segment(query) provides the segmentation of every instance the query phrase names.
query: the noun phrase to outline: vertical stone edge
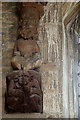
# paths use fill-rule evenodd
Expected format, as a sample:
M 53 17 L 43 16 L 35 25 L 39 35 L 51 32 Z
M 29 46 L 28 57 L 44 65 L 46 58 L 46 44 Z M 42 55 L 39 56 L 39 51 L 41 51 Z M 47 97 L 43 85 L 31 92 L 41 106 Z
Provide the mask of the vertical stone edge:
M 0 120 L 2 119 L 2 2 L 0 2 Z

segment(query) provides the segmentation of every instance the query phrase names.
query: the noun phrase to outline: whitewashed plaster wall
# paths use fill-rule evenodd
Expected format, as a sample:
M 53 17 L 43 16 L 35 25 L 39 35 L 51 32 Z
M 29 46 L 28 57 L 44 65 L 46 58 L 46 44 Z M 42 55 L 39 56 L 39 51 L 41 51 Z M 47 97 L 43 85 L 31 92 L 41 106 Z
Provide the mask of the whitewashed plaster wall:
M 43 62 L 41 69 L 42 78 L 43 92 L 43 113 L 45 113 L 47 117 L 52 117 L 54 118 L 63 117 L 62 112 L 63 112 L 62 103 L 62 18 L 61 3 L 48 3 L 46 7 L 44 7 L 44 15 L 41 20 L 40 22 L 39 29 L 39 39 L 38 43 L 40 47 L 41 51 L 42 58 Z

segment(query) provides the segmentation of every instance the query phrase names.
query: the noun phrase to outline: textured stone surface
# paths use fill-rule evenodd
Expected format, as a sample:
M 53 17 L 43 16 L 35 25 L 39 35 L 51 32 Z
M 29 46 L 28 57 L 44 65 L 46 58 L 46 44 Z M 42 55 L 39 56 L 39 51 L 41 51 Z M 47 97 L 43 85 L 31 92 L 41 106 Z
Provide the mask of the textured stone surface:
M 15 45 L 14 48 L 13 56 L 11 64 L 14 70 L 18 69 L 18 70 L 15 75 L 13 71 L 12 74 L 10 78 L 7 77 L 8 82 L 7 83 L 7 90 L 6 101 L 6 105 L 9 111 L 8 112 L 12 111 L 13 112 L 28 112 L 26 113 L 36 112 L 41 113 L 42 111 L 42 95 L 41 80 L 38 72 L 37 74 L 35 71 L 39 72 L 39 70 L 41 63 L 41 59 L 39 47 L 35 39 L 32 39 L 35 37 L 36 39 L 37 32 L 38 23 L 39 23 L 40 14 L 39 12 L 43 11 L 42 5 L 39 3 L 40 4 L 39 7 L 37 3 L 18 3 L 17 5 L 18 9 L 18 13 L 20 18 L 19 19 L 19 25 L 18 32 L 19 30 L 18 36 L 18 40 L 17 40 Z M 9 59 L 5 61 L 2 62 L 5 64 L 9 63 Z M 30 70 L 30 69 L 34 71 L 29 71 L 25 73 L 24 72 L 23 70 Z M 17 83 L 15 83 L 15 79 L 16 79 Z M 22 70 L 22 72 L 18 71 L 21 70 Z M 10 44 L 9 47 L 10 49 Z M 21 76 L 20 74 L 21 72 Z M 16 78 L 14 78 L 15 76 Z M 38 37 L 37 38 L 38 40 Z M 22 39 L 19 39 L 20 38 Z
M 40 50 L 38 45 L 36 41 L 31 40 L 27 40 L 19 39 L 18 40 L 15 45 L 14 48 L 14 58 L 13 56 L 12 60 L 11 64 L 12 62 L 12 67 L 15 69 L 21 69 L 21 66 L 23 66 L 23 69 L 27 70 L 40 67 L 41 65 L 41 61 Z
M 67 38 L 68 48 L 67 52 L 68 50 L 68 66 L 69 64 L 68 69 L 69 73 L 68 74 L 69 92 L 68 94 L 69 98 L 68 100 L 70 104 L 69 105 L 69 110 L 70 110 L 69 114 L 70 116 L 75 118 L 79 117 L 78 108 L 80 104 L 79 100 L 78 102 L 79 97 L 78 99 L 77 95 L 80 94 L 79 89 L 77 86 L 78 86 L 78 81 L 79 83 L 78 78 L 78 74 L 77 76 L 78 68 L 78 63 L 80 59 L 79 55 L 80 56 L 79 48 L 77 47 L 79 47 L 78 40 L 79 33 L 80 29 L 79 26 L 80 20 L 80 16 L 79 14 L 76 14 L 76 12 L 79 13 L 80 8 L 79 7 L 80 6 L 76 5 L 77 7 L 75 7 L 75 8 L 71 14 L 75 12 L 74 11 L 76 11 L 75 13 L 73 16 L 69 15 L 71 16 L 71 20 L 66 26 L 66 32 Z M 78 9 L 78 11 L 75 10 Z
M 3 3 L 2 4 L 2 44 L 0 48 L 2 47 L 2 89 L 3 87 L 2 92 L 2 102 L 3 100 L 2 107 L 2 112 L 4 113 L 6 112 L 5 107 L 5 99 L 6 83 L 6 75 L 10 72 L 12 71 L 11 62 L 10 62 L 12 58 L 13 50 L 15 42 L 17 36 L 17 32 L 18 18 L 16 14 L 16 3 L 9 2 L 5 2 Z
M 72 118 L 78 118 L 78 104 L 79 106 L 77 94 L 78 94 L 78 86 L 77 88 L 78 84 L 77 71 L 78 60 L 79 54 L 78 48 L 78 44 L 79 28 L 79 19 L 80 3 L 65 3 L 63 7 L 63 10 L 65 6 L 66 11 L 64 10 L 63 12 L 65 13 L 63 17 L 65 26 L 64 27 L 63 31 L 64 39 L 64 46 L 63 48 L 64 52 L 63 57 L 66 58 L 62 60 L 65 61 L 63 65 L 64 68 L 63 73 L 64 73 L 63 76 L 64 79 L 63 80 L 64 85 L 63 88 L 64 92 L 63 93 L 63 102 L 64 108 L 63 106 L 65 116 L 68 117 L 70 116 Z M 71 9 L 69 9 L 69 7 L 70 5 Z M 66 110 L 65 107 L 65 103 L 66 105 Z M 67 39 L 66 37 L 67 35 Z
M 11 112 L 11 111 L 14 112 L 12 111 L 17 112 L 40 112 L 41 114 L 42 110 L 42 98 L 41 77 L 39 73 L 32 70 L 30 71 L 15 71 L 11 73 L 11 74 L 7 76 L 7 95 L 6 93 L 7 97 L 7 101 L 8 111 Z
M 56 15 L 55 13 L 52 17 L 53 12 L 50 13 L 50 11 L 53 11 L 54 5 L 49 3 L 48 4 L 45 8 L 44 15 L 40 21 L 40 25 L 38 30 L 39 34 L 39 37 L 38 44 L 40 48 L 41 54 L 42 59 L 44 64 L 42 65 L 41 69 L 43 89 L 43 114 L 46 114 L 46 117 L 50 117 L 48 116 L 55 117 L 62 117 L 62 103 L 61 105 L 62 99 L 62 81 L 62 71 L 61 73 L 62 68 L 62 64 L 60 64 L 61 60 L 62 53 L 61 52 L 62 48 L 61 46 L 62 40 L 60 31 L 57 30 L 61 29 L 61 24 L 59 23 L 58 25 Z M 55 9 L 59 9 L 58 8 L 57 4 L 55 8 L 54 10 L 56 11 Z M 58 20 L 61 21 L 61 18 Z M 47 14 L 49 11 L 49 15 Z M 57 87 L 60 86 L 59 88 Z M 57 45 L 58 43 L 58 47 Z M 48 17 L 49 16 L 51 17 Z
M 35 40 L 38 38 L 38 34 L 37 29 L 39 21 L 39 18 L 42 16 L 43 12 L 43 8 L 42 4 L 33 2 L 29 3 L 30 2 L 26 3 L 18 3 L 18 7 L 17 5 L 18 9 L 18 12 L 20 17 L 19 26 L 19 30 L 18 28 L 19 34 L 19 36 L 24 37 L 22 38 L 27 39 L 31 38 Z
M 39 37 L 38 43 L 40 48 L 42 58 L 44 63 L 41 68 L 42 77 L 43 97 L 43 114 L 19 114 L 4 114 L 3 118 L 4 117 L 11 118 L 11 117 L 16 118 L 39 118 L 48 118 L 65 117 L 63 118 L 68 117 L 68 113 L 69 111 L 69 117 L 74 118 L 74 108 L 78 107 L 73 107 L 73 97 L 74 99 L 73 92 L 73 82 L 72 77 L 73 79 L 72 72 L 72 65 L 74 66 L 73 56 L 74 54 L 72 42 L 73 40 L 70 39 L 70 32 L 67 40 L 65 33 L 65 27 L 63 31 L 61 30 L 64 23 L 63 22 L 61 19 L 65 19 L 67 17 L 66 21 L 69 20 L 68 22 L 67 23 L 69 27 L 69 25 L 68 23 L 70 20 L 76 18 L 75 15 L 75 10 L 77 13 L 77 10 L 75 8 L 76 5 L 74 4 L 78 4 L 76 2 L 74 3 L 67 2 L 63 3 L 62 4 L 58 2 L 59 3 L 48 3 L 47 6 L 44 7 L 44 14 L 40 21 L 40 24 L 38 29 Z M 3 22 L 3 29 L 4 31 L 3 36 L 3 40 L 6 41 L 10 41 L 8 42 L 14 41 L 15 43 L 17 30 L 16 27 L 18 22 L 13 19 L 12 19 L 8 19 L 13 21 L 7 21 L 7 19 L 4 23 L 4 17 Z M 17 17 L 15 13 L 16 9 L 16 3 L 11 3 L 7 2 L 9 3 L 3 3 L 3 8 L 4 6 L 3 13 L 7 16 L 5 17 L 10 17 L 13 18 L 14 15 L 16 19 L 17 21 Z M 6 73 L 12 70 L 9 63 L 9 66 L 4 67 L 5 75 L 3 72 L 3 113 L 5 113 L 4 96 L 6 88 Z M 69 62 L 68 60 L 69 66 L 69 79 L 66 80 L 66 76 L 64 76 L 65 79 L 63 81 L 62 71 L 64 71 L 64 67 L 66 69 L 68 65 L 66 62 L 67 59 L 66 58 L 69 58 Z M 12 56 L 12 51 L 14 46 L 13 45 L 11 50 L 7 49 L 7 45 L 4 50 L 5 53 L 2 57 L 7 56 L 7 53 L 10 53 L 10 56 Z M 69 56 L 67 57 L 64 56 L 65 58 L 64 65 L 63 66 L 63 62 L 61 59 L 62 56 L 63 58 L 63 54 L 61 57 L 61 52 L 65 52 L 64 53 L 66 56 L 69 52 Z M 65 109 L 67 106 L 67 102 L 66 98 L 67 96 L 67 92 L 66 94 L 65 90 L 69 93 L 68 98 L 69 96 L 68 107 L 68 111 L 67 113 L 67 109 Z M 62 85 L 65 81 L 64 88 L 65 88 L 63 93 L 62 91 Z M 60 36 L 63 36 L 63 39 L 58 39 L 59 36 L 56 34 L 59 34 Z M 62 46 L 60 45 L 64 45 L 63 50 L 64 50 L 64 46 L 66 50 L 66 52 L 64 51 L 62 51 Z M 60 13 L 60 6 L 62 9 L 62 15 Z M 71 14 L 71 10 L 73 10 L 74 16 Z M 52 40 L 53 44 L 48 44 L 52 42 L 48 42 Z M 68 41 L 68 45 L 67 43 L 64 43 L 66 39 L 66 41 Z M 68 90 L 67 87 L 66 82 L 68 83 Z M 55 41 L 55 40 L 56 36 L 58 40 Z M 67 75 L 67 70 L 65 70 L 66 75 Z M 63 98 L 63 96 L 65 93 L 65 98 Z M 7 31 L 11 31 L 12 29 L 12 32 L 11 33 Z M 64 105 L 64 101 L 62 100 L 64 100 L 66 101 Z M 67 50 L 67 44 L 68 46 L 68 51 Z M 57 21 L 62 21 L 61 23 Z M 56 27 L 57 23 L 59 25 Z M 69 30 L 69 28 L 67 32 L 68 34 Z M 13 35 L 15 36 L 11 37 L 13 33 Z M 53 52 L 50 52 L 51 50 L 52 49 Z M 50 59 L 48 56 L 51 56 Z M 55 57 L 54 55 L 53 53 L 55 53 Z M 70 16 L 68 16 L 69 13 L 70 15 Z M 71 16 L 73 17 L 70 18 L 70 17 Z M 62 35 L 61 35 L 61 31 L 62 33 Z M 61 60 L 62 61 L 62 65 L 61 62 Z M 62 17 L 65 16 L 64 18 Z M 74 24 L 75 26 L 75 21 Z M 73 27 L 72 30 L 73 32 Z M 65 39 L 64 37 L 65 35 Z M 57 46 L 58 44 L 58 48 Z M 55 59 L 55 63 L 54 61 Z
M 22 69 L 22 65 L 23 67 L 23 69 L 26 70 L 32 69 L 36 69 L 40 68 L 42 62 L 41 57 L 39 53 L 34 53 L 34 55 L 26 58 L 27 57 L 19 56 L 21 55 L 17 56 L 14 56 L 12 59 L 11 66 L 12 64 L 13 69 Z
M 39 68 L 41 64 L 40 50 L 38 45 L 36 41 L 37 40 L 38 40 L 37 28 L 39 23 L 39 20 L 41 16 L 43 13 L 43 5 L 40 3 L 18 3 L 17 6 L 18 10 L 17 11 L 19 16 L 19 20 L 18 35 L 18 40 L 17 40 L 15 45 L 14 48 L 14 56 L 12 60 L 12 65 L 13 69 L 23 69 L 21 68 L 28 70 L 28 69 L 32 69 Z M 40 55 L 37 55 L 38 54 Z
M 39 36 L 40 36 L 38 44 L 39 44 L 42 58 L 43 62 L 43 66 L 42 64 L 41 69 L 43 90 L 43 110 L 45 114 L 49 117 L 57 118 L 59 117 L 63 117 L 62 110 L 63 110 L 62 101 L 62 25 L 61 21 L 62 17 L 61 16 L 62 14 L 60 6 L 62 4 L 48 3 L 45 9 L 44 15 L 40 21 L 39 32 Z M 60 14 L 60 18 L 59 16 Z
M 16 43 L 14 47 L 14 55 L 15 53 L 15 52 L 19 51 L 21 56 L 26 57 L 32 56 L 33 53 L 40 52 L 39 47 L 36 41 L 30 40 L 18 39 L 18 41 L 16 41 Z
M 1 38 L 2 40 L 2 34 L 1 36 L 2 32 L 2 24 L 1 26 L 2 22 L 2 16 L 0 15 L 0 83 L 1 83 L 0 86 L 0 109 L 1 107 L 0 112 L 0 119 L 2 119 L 2 43 Z M 1 15 L 2 11 L 2 3 L 0 1 L 0 13 Z

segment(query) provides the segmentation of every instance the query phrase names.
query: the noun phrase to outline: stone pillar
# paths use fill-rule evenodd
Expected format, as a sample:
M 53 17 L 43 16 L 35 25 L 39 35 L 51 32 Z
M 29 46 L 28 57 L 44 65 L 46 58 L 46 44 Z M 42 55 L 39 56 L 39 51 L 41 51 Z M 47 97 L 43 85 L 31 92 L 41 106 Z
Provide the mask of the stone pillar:
M 41 20 L 40 22 L 39 31 L 39 39 L 38 43 L 40 47 L 41 54 L 43 62 L 42 67 L 41 65 L 42 75 L 43 93 L 43 113 L 45 113 L 48 117 L 59 118 L 57 117 L 62 117 L 62 18 L 61 3 L 48 3 L 46 7 L 44 9 L 44 15 Z

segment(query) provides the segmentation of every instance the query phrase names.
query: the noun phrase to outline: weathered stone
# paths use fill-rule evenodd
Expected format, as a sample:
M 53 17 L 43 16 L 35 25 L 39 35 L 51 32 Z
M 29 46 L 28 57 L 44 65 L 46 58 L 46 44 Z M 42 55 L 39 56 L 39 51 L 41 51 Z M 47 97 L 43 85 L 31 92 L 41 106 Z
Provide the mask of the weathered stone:
M 30 19 L 29 20 L 30 16 L 28 16 L 28 19 L 26 18 L 22 20 L 19 24 L 18 34 L 22 36 L 24 39 L 28 39 L 32 38 L 32 40 L 37 40 L 38 36 L 37 30 L 38 22 L 34 17 L 30 17 L 32 18 Z
M 30 13 L 33 15 L 32 13 L 35 11 L 30 11 L 30 7 L 32 9 L 32 8 L 34 9 L 35 8 L 36 12 L 40 13 L 38 15 L 39 17 L 42 17 L 43 14 L 43 3 L 40 3 L 40 2 L 23 2 L 23 3 L 18 3 L 17 8 L 18 8 L 19 16 L 22 16 L 24 13 L 29 15 L 29 13 L 25 11 L 28 9 Z M 34 14 L 36 14 L 35 12 Z M 22 9 L 24 9 L 22 10 Z M 29 9 L 28 8 L 29 8 Z M 31 12 L 32 12 L 32 13 Z
M 2 55 L 6 57 L 9 58 L 11 55 L 12 57 L 13 51 L 12 49 L 8 49 L 6 52 L 4 48 L 2 51 Z M 2 58 L 5 59 L 4 57 Z
M 14 53 L 17 51 L 19 51 L 21 55 L 22 56 L 27 57 L 32 56 L 32 53 L 39 52 L 40 52 L 37 42 L 35 41 L 30 40 L 18 39 L 18 40 L 15 45 L 14 49 Z
M 3 2 L 2 7 L 3 14 L 4 13 L 9 12 L 13 13 L 14 12 L 15 14 L 16 10 L 16 2 L 12 3 L 14 2 Z
M 2 60 L 2 65 L 6 66 L 11 65 L 11 58 L 9 58 L 3 57 Z
M 23 37 L 24 39 L 28 39 L 32 38 L 33 40 L 37 40 L 38 36 L 37 29 L 39 21 L 39 18 L 42 16 L 43 12 L 43 5 L 39 3 L 40 4 L 34 3 L 36 2 L 32 2 L 28 3 L 30 2 L 25 3 L 23 2 L 24 3 L 19 3 L 17 7 L 18 7 L 19 17 L 20 15 L 20 20 L 18 32 L 19 36 Z
M 41 113 L 42 111 L 42 93 L 41 82 L 41 78 L 39 73 L 39 69 L 41 64 L 40 50 L 38 45 L 36 41 L 38 38 L 37 29 L 39 21 L 40 16 L 41 18 L 41 13 L 43 10 L 42 6 L 40 3 L 39 5 L 35 3 L 21 3 L 19 7 L 23 8 L 22 9 L 18 8 L 20 12 L 19 14 L 20 18 L 19 28 L 18 31 L 19 31 L 18 34 L 19 34 L 18 39 L 14 47 L 14 54 L 13 52 L 14 57 L 12 58 L 12 62 L 11 62 L 13 69 L 18 69 L 18 71 L 14 72 L 13 72 L 7 76 L 7 95 L 6 93 L 7 101 L 7 106 L 9 111 L 16 112 L 37 112 Z M 12 33 L 11 36 L 13 36 L 13 32 L 10 33 Z M 28 71 L 23 71 L 25 70 L 30 70 Z M 37 5 L 39 6 L 34 6 Z M 10 49 L 10 46 L 9 47 Z
M 21 53 L 19 52 L 15 53 L 18 54 L 12 58 L 12 62 L 11 63 L 13 68 L 16 69 L 22 69 L 22 65 L 24 70 L 35 69 L 40 67 L 42 62 L 41 59 L 41 57 L 39 53 L 33 53 L 33 55 L 29 57 L 25 57 L 18 55 Z
M 19 36 L 20 34 L 23 38 L 27 39 L 32 38 L 33 40 L 36 35 L 37 37 L 38 32 L 37 34 L 37 30 L 39 19 L 39 14 L 37 10 L 35 8 L 31 7 L 32 8 L 28 7 L 25 7 L 25 9 L 22 9 L 21 13 L 22 12 L 21 18 L 22 18 L 19 23 L 19 27 L 18 32 L 19 30 Z
M 17 20 L 17 17 L 15 17 L 15 13 L 12 14 L 12 12 L 7 12 L 9 13 L 3 13 L 2 15 L 3 19 L 2 17 L 3 22 L 6 22 L 6 25 L 8 23 L 9 24 L 13 23 L 13 20 L 16 24 Z
M 39 31 L 37 32 L 40 32 L 38 42 L 40 42 L 39 47 L 40 45 L 40 50 L 42 58 L 45 64 L 43 64 L 41 71 L 42 76 L 42 80 L 43 84 L 42 83 L 43 89 L 43 114 L 37 114 L 39 115 L 33 114 L 4 114 L 7 112 L 4 110 L 5 108 L 5 95 L 6 87 L 5 82 L 6 76 L 5 71 L 13 71 L 10 69 L 10 65 L 5 68 L 4 68 L 4 64 L 3 67 L 4 69 L 3 74 L 3 81 L 2 79 L 3 85 L 1 86 L 3 89 L 3 97 L 2 101 L 3 105 L 3 109 L 2 113 L 3 113 L 3 118 L 7 117 L 20 118 L 43 118 L 44 116 L 47 118 L 66 118 L 69 112 L 69 117 L 73 118 L 76 117 L 77 119 L 77 112 L 75 112 L 75 111 L 78 106 L 77 107 L 77 103 L 76 99 L 72 99 L 76 97 L 73 94 L 74 88 L 76 84 L 73 85 L 74 73 L 73 75 L 75 67 L 73 70 L 74 64 L 74 58 L 71 56 L 76 56 L 75 58 L 77 57 L 76 52 L 74 55 L 74 48 L 73 43 L 76 39 L 75 37 L 75 40 L 70 39 L 70 33 L 67 39 L 66 37 L 67 35 L 70 30 L 68 29 L 66 33 L 66 35 L 65 32 L 67 27 L 71 27 L 70 29 L 74 31 L 74 33 L 79 33 L 75 24 L 76 20 L 75 19 L 78 12 L 77 13 L 77 9 L 79 10 L 80 7 L 78 5 L 76 9 L 75 8 L 78 3 L 76 2 L 65 2 L 59 3 L 60 2 L 54 3 L 50 3 L 50 1 L 46 7 L 44 7 L 44 15 L 40 21 L 39 22 Z M 3 19 L 2 22 L 3 22 L 3 26 L 1 27 L 5 28 L 3 39 L 2 41 L 9 41 L 9 42 L 13 40 L 15 43 L 16 37 L 16 29 L 17 31 L 16 25 L 18 22 L 14 21 L 14 19 L 8 19 L 9 21 Z M 17 17 L 16 14 L 17 13 L 13 14 L 16 10 L 16 7 L 15 2 L 3 2 L 4 10 L 2 11 L 2 15 L 5 11 L 6 17 L 10 15 L 13 16 Z M 51 55 L 51 53 L 53 58 L 54 53 L 56 53 L 54 59 L 55 57 L 55 64 L 53 60 L 50 63 L 48 60 L 48 55 Z M 9 48 L 5 47 L 4 50 L 5 54 L 2 54 L 2 55 L 6 57 L 7 55 L 6 51 L 7 52 L 8 50 L 8 55 L 10 52 L 10 56 L 7 57 L 11 57 L 12 55 L 9 50 Z M 54 50 L 53 52 L 49 52 L 53 49 L 50 47 L 49 49 L 48 47 L 53 41 L 54 47 L 53 46 Z M 67 86 L 65 90 L 68 91 L 68 95 L 66 95 L 64 90 L 62 89 L 65 88 L 66 83 L 68 83 L 68 88 Z M 62 28 L 59 26 L 59 30 L 58 28 L 55 32 L 56 27 L 57 28 L 56 24 L 61 24 Z M 67 67 L 69 63 L 69 70 L 68 74 L 69 74 L 68 76 L 66 71 L 67 71 L 66 67 Z M 65 35 L 65 38 L 64 38 L 59 39 L 58 32 L 61 37 L 61 33 L 63 38 L 64 35 Z M 74 21 L 74 27 L 68 22 L 73 21 Z M 13 31 L 9 30 L 10 27 L 13 25 L 14 28 Z M 65 95 L 67 99 L 67 96 L 68 96 L 68 104 L 66 100 L 65 99 Z M 63 28 L 64 22 L 66 25 L 64 29 Z M 67 54 L 69 55 L 68 60 L 68 62 L 66 58 L 67 58 Z M 63 59 L 60 59 L 64 57 L 66 57 L 65 60 L 61 60 Z M 55 42 L 55 36 L 57 36 L 58 40 L 57 38 Z M 57 4 L 58 4 L 58 8 L 61 8 L 57 10 Z M 16 24 L 11 24 L 13 23 L 11 21 L 15 22 Z M 15 7 L 14 9 L 12 9 L 14 5 Z M 74 38 L 74 36 L 72 33 L 72 37 Z M 69 48 L 67 53 L 67 47 Z M 69 79 L 66 79 L 66 77 L 69 77 Z M 76 102 L 76 104 L 74 104 L 74 100 Z M 66 46 L 65 50 L 64 52 L 64 48 Z M 65 109 L 67 108 L 67 105 L 69 109 Z M 49 28 L 53 28 L 54 29 L 49 29 Z M 9 32 L 7 31 L 11 31 L 11 33 Z M 61 78 L 61 74 L 63 75 Z M 1 104 L 1 100 L 0 98 L 0 102 Z M 64 99 L 65 101 L 65 105 L 64 103 Z M 26 1 L 29 2 L 29 0 Z M 75 10 L 76 11 L 76 15 L 75 12 Z M 8 13 L 11 12 L 11 14 Z M 65 42 L 66 40 L 67 44 Z M 19 56 L 17 53 L 16 56 L 18 55 Z M 64 71 L 65 73 L 65 74 L 63 73 Z M 50 89 L 54 88 L 53 89 L 53 90 Z M 37 0 L 32 0 L 35 1 Z M 41 25 L 41 30 L 40 28 Z M 1 32 L 0 35 L 1 37 Z M 6 35 L 7 32 L 7 37 Z M 46 45 L 45 43 L 46 40 Z M 63 68 L 60 67 L 62 66 Z M 73 106 L 75 105 L 76 107 Z M 73 15 L 74 13 L 74 17 Z M 0 17 L 1 19 L 1 15 Z M 58 59 L 58 63 L 57 61 Z M 64 84 L 65 82 L 65 86 Z M 1 93 L 1 89 L 0 91 Z M 1 118 L 1 114 L 0 116 Z
M 8 41 L 4 42 L 3 40 L 2 45 L 3 50 L 2 50 L 4 53 L 6 47 L 6 50 L 10 50 L 14 48 L 14 44 L 16 43 L 9 41 L 11 42 Z
M 42 112 L 42 94 L 41 81 L 41 77 L 39 73 L 32 70 L 28 70 L 30 71 L 15 71 L 8 75 L 7 78 L 7 104 L 9 111 L 11 110 L 15 112 Z

